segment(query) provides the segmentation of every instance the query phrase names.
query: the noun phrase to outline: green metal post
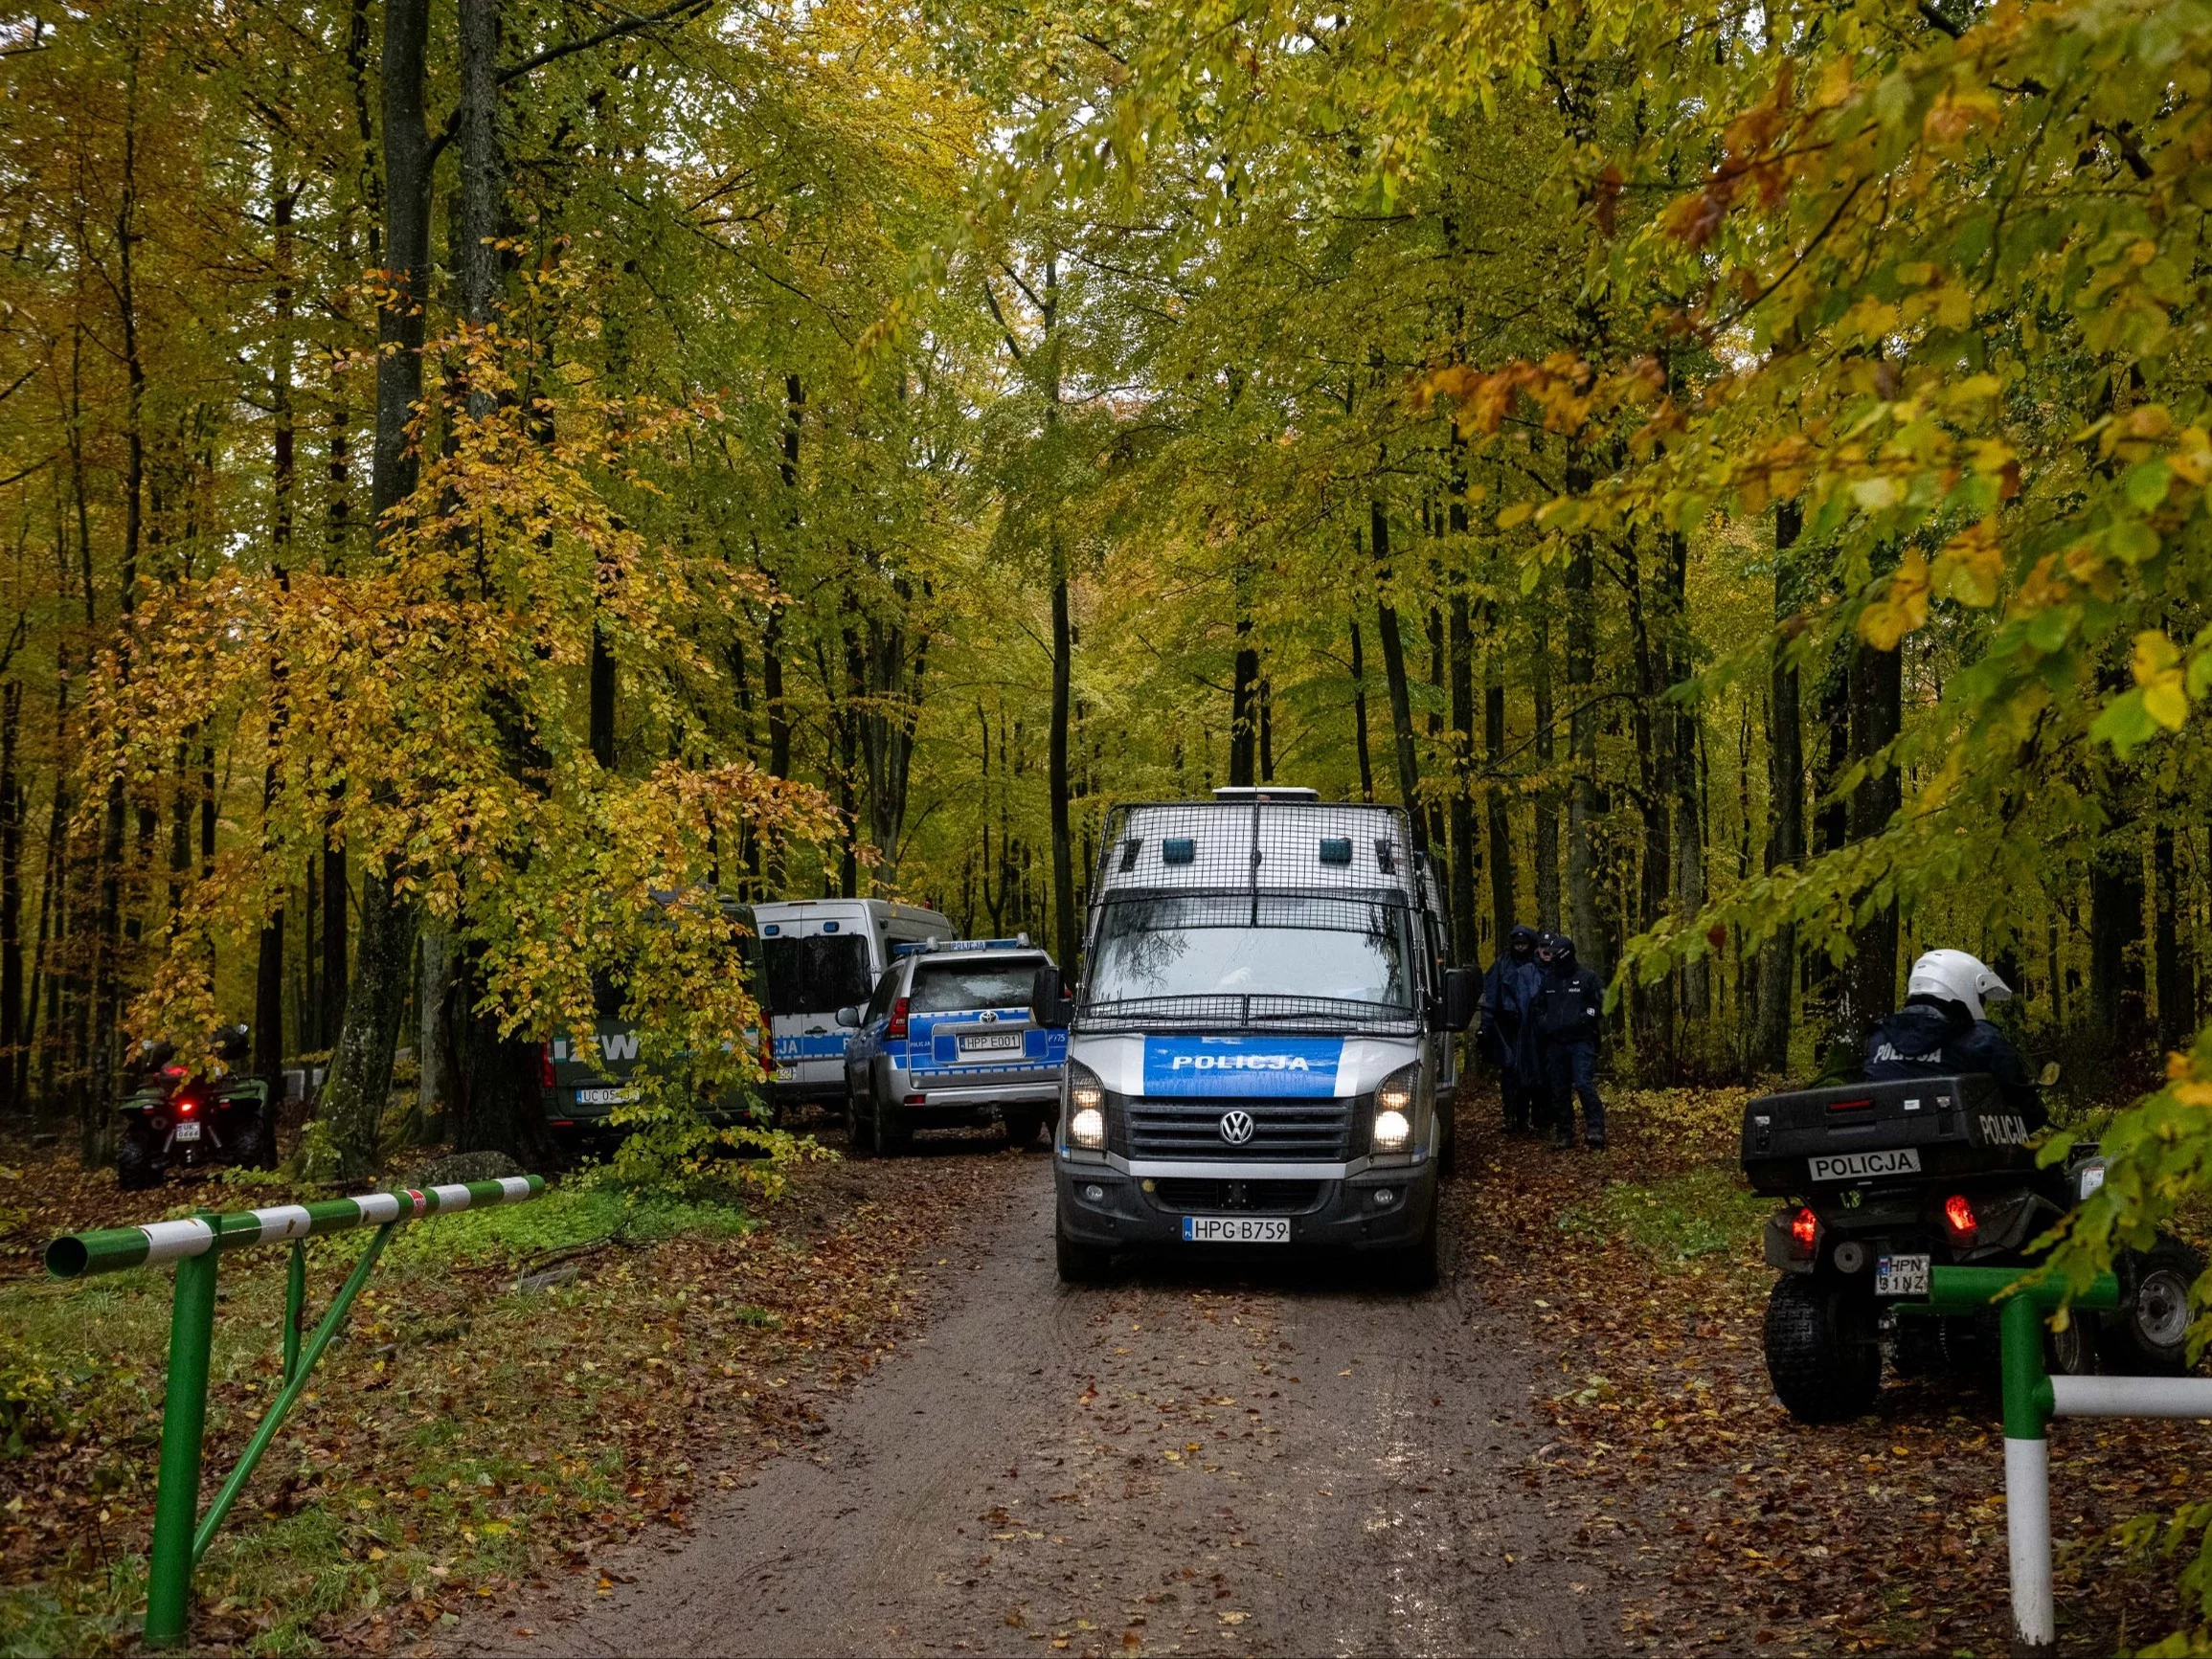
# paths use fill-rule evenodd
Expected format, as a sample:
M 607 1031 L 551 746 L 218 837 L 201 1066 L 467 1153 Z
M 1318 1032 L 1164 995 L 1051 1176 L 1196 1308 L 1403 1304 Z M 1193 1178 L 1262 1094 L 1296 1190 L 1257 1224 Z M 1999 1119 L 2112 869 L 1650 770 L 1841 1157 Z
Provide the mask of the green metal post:
M 305 1245 L 304 1240 L 295 1240 L 291 1246 L 287 1267 L 285 1322 L 284 1326 L 282 1379 L 288 1385 L 299 1372 L 300 1345 L 300 1329 L 304 1309 L 305 1279 Z
M 149 1561 L 148 1599 L 144 1639 L 150 1648 L 181 1646 L 187 1638 L 193 1561 L 193 1534 L 198 1507 L 212 1340 L 219 1254 L 214 1251 L 177 1261 L 167 1383 L 164 1400 L 155 1518 Z
M 2052 1410 L 2053 1391 L 2043 1364 L 2043 1313 L 2027 1295 L 2015 1295 L 2002 1303 L 1999 1312 L 2003 1423 L 2007 1440 L 2044 1439 Z
M 303 1390 L 314 1368 L 343 1324 L 355 1298 L 372 1272 L 396 1223 L 388 1222 L 378 1228 L 308 1343 L 296 1371 L 274 1401 L 199 1524 L 192 1541 L 191 1560 L 195 1564 L 204 1555 Z

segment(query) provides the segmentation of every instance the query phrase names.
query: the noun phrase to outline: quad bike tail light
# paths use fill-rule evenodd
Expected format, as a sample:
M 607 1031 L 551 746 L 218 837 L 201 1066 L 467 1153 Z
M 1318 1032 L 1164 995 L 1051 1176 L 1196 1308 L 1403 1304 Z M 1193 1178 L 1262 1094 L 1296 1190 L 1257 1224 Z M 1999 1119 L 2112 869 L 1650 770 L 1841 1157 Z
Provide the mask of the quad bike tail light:
M 198 1100 L 190 1096 L 179 1096 L 175 1102 L 175 1108 L 179 1116 L 187 1118 L 192 1117 L 197 1113 L 200 1104 Z
M 1953 1243 L 1959 1244 L 1970 1244 L 1975 1242 L 1978 1229 L 1978 1220 L 1970 1199 L 1964 1194 L 1952 1194 L 1945 1199 L 1943 1207 L 1944 1222 Z
M 1818 1219 L 1810 1207 L 1801 1207 L 1791 1220 L 1790 1231 L 1796 1253 L 1809 1257 L 1815 1252 L 1818 1232 Z

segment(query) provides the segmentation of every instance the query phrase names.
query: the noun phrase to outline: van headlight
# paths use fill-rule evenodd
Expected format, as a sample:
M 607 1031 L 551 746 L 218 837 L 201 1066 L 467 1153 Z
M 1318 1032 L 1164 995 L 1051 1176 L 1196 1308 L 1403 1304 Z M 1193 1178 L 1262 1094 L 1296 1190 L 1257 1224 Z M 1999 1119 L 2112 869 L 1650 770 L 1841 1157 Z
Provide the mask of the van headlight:
M 1413 1110 L 1420 1074 L 1418 1063 L 1401 1068 L 1388 1076 L 1377 1088 L 1371 1142 L 1372 1151 L 1377 1154 L 1404 1153 L 1411 1142 Z
M 1077 1062 L 1070 1062 L 1068 1069 L 1069 1107 L 1068 1136 L 1071 1145 L 1084 1150 L 1102 1151 L 1106 1144 L 1105 1093 L 1102 1082 L 1092 1069 Z

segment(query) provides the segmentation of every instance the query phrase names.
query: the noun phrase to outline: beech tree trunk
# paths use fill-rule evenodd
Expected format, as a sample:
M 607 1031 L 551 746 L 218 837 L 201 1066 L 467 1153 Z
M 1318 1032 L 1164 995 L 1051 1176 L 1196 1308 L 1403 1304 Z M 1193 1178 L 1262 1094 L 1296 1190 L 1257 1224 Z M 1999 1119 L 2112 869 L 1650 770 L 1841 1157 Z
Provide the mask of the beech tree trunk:
M 1355 742 L 1362 801 L 1371 802 L 1375 799 L 1374 781 L 1370 745 L 1367 697 L 1362 631 L 1356 611 L 1349 623 Z
M 1450 905 L 1456 963 L 1477 964 L 1481 954 L 1477 917 L 1477 868 L 1478 862 L 1472 770 L 1474 748 L 1473 635 L 1471 602 L 1463 580 L 1455 582 L 1449 604 L 1449 690 L 1453 734 L 1454 782 L 1449 816 L 1452 857 Z M 1454 501 L 1454 531 L 1464 530 L 1465 507 L 1462 501 Z
M 1589 961 L 1604 959 L 1596 901 L 1593 829 L 1598 813 L 1595 757 L 1597 718 L 1591 705 L 1595 692 L 1596 633 L 1592 557 L 1586 547 L 1570 560 L 1566 573 L 1567 614 L 1566 678 L 1569 702 L 1569 768 L 1567 846 L 1567 900 L 1572 935 Z M 1586 472 L 1578 484 L 1570 475 L 1569 491 L 1588 489 Z
M 429 143 L 424 115 L 424 68 L 430 0 L 385 0 L 382 63 L 385 234 L 391 283 L 378 308 L 377 396 L 372 487 L 377 535 L 383 537 L 386 511 L 413 494 L 418 465 L 409 450 L 409 423 L 420 397 L 429 230 Z M 380 1121 L 389 1096 L 393 1060 L 413 965 L 415 915 L 395 895 L 395 871 L 379 863 L 365 873 L 358 956 L 320 1108 L 336 1148 L 342 1179 L 367 1179 L 380 1157 Z M 333 881 L 326 853 L 326 952 L 333 945 L 332 923 L 343 928 L 346 886 L 343 862 Z M 326 955 L 326 997 L 333 977 Z
M 1768 700 L 1769 827 L 1763 865 L 1768 873 L 1796 865 L 1804 856 L 1804 804 L 1802 733 L 1798 673 L 1786 655 L 1785 641 L 1777 640 Z M 1785 923 L 1767 941 L 1759 953 L 1753 1065 L 1779 1076 L 1789 1068 L 1795 953 L 1794 924 Z M 1774 611 L 1777 623 L 1794 615 L 1798 607 L 1796 575 L 1791 554 L 1802 527 L 1800 504 L 1791 500 L 1777 504 L 1775 527 Z
M 1559 802 L 1556 789 L 1549 777 L 1555 756 L 1552 728 L 1554 715 L 1549 626 L 1541 598 L 1533 621 L 1534 636 L 1531 661 L 1531 684 L 1534 721 L 1533 751 L 1537 768 L 1546 775 L 1534 799 L 1534 894 L 1539 930 L 1556 933 L 1561 928 L 1561 899 L 1559 872 Z
M 1370 543 L 1378 572 L 1378 630 L 1383 651 L 1391 713 L 1396 769 L 1402 803 L 1407 811 L 1415 850 L 1427 850 L 1425 817 L 1420 805 L 1418 761 L 1403 642 L 1396 608 L 1388 602 L 1390 548 L 1388 519 L 1384 504 L 1377 499 L 1370 501 Z
M 1509 816 L 1503 787 L 1506 709 L 1502 646 L 1495 603 L 1484 604 L 1485 665 L 1483 700 L 1484 751 L 1489 777 L 1485 790 L 1494 949 L 1501 952 L 1516 919 L 1516 899 Z

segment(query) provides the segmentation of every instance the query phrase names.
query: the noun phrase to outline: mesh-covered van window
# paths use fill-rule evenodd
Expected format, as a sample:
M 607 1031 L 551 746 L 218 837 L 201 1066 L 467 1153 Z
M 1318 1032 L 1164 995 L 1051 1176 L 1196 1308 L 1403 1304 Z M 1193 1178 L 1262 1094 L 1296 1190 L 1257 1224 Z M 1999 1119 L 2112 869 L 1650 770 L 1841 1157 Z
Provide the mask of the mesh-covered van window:
M 1319 1002 L 1403 1014 L 1413 1006 L 1413 976 L 1405 907 L 1381 903 L 1291 895 L 1153 894 L 1104 903 L 1093 949 L 1084 999 L 1089 1006 L 1189 998 L 1248 998 Z
M 913 1013 L 940 1013 L 983 1010 L 1028 1009 L 1035 974 L 1047 960 L 1041 955 L 1027 959 L 977 962 L 924 962 L 916 965 L 910 1005 Z

